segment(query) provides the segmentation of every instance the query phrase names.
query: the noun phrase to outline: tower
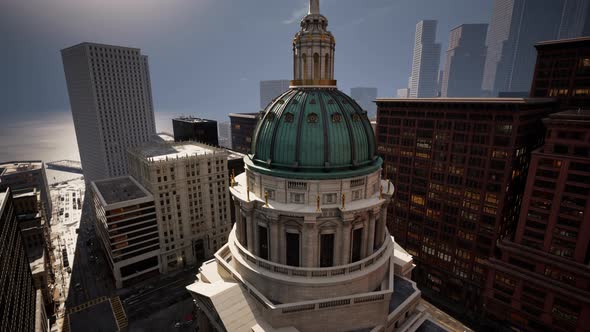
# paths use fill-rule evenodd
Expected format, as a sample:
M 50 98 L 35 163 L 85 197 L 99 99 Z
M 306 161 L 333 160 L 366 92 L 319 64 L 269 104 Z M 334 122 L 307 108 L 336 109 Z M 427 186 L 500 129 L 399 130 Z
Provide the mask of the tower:
M 336 82 L 334 79 L 334 67 L 335 39 L 329 30 L 327 30 L 328 22 L 327 18 L 319 13 L 319 0 L 310 1 L 309 13 L 302 20 L 300 25 L 301 29 L 295 36 L 293 40 L 293 66 L 294 78 L 291 82 L 292 86 L 327 86 L 336 87 Z
M 441 91 L 441 97 L 480 97 L 481 93 L 481 86 L 483 75 L 483 67 L 485 63 L 485 41 L 488 25 L 486 24 L 463 24 L 451 30 L 449 41 L 449 47 L 446 53 L 446 60 L 442 78 Z
M 438 94 L 438 82 L 441 45 L 435 42 L 436 38 L 437 20 L 423 20 L 416 25 L 415 44 L 414 48 L 411 79 L 410 96 L 416 98 L 436 97 Z
M 187 287 L 199 309 L 199 327 L 201 331 L 333 331 L 354 330 L 397 331 L 416 330 L 428 318 L 417 308 L 420 292 L 412 281 L 406 278 L 413 268 L 412 257 L 395 244 L 386 227 L 386 213 L 395 187 L 381 176 L 382 159 L 376 154 L 375 136 L 366 112 L 351 98 L 337 89 L 333 73 L 334 38 L 327 29 L 327 20 L 319 11 L 319 0 L 311 0 L 309 13 L 301 20 L 301 28 L 294 40 L 294 77 L 290 89 L 277 97 L 257 117 L 258 121 L 252 139 L 251 153 L 244 158 L 245 172 L 236 176 L 230 187 L 236 213 L 236 219 L 227 242 L 215 254 L 215 260 L 204 263 L 199 270 L 196 282 Z
M 140 49 L 90 43 L 81 43 L 61 51 L 79 152 L 85 179 L 91 181 L 124 175 L 128 173 L 127 149 L 147 143 L 155 133 L 155 125 L 148 62 L 147 56 L 141 54 Z

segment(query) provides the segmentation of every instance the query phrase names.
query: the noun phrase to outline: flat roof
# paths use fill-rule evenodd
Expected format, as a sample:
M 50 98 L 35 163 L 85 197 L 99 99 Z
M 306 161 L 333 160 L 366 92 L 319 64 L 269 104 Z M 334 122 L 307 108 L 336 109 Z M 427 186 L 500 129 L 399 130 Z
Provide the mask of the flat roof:
M 160 138 L 162 141 L 169 142 L 174 142 L 174 136 L 168 133 L 157 133 L 156 136 Z
M 189 116 L 185 116 L 187 117 L 183 117 L 173 118 L 173 121 L 185 122 L 190 123 L 215 123 L 218 121 L 206 119 Z
M 173 159 L 190 156 L 195 156 L 215 153 L 219 149 L 206 145 L 193 142 L 185 142 L 181 143 L 171 144 L 155 143 L 146 145 L 139 147 L 136 149 L 143 157 L 148 158 L 152 161 L 160 161 L 169 159 Z
M 569 44 L 586 42 L 590 42 L 590 36 L 586 36 L 582 37 L 570 38 L 565 39 L 555 40 L 542 41 L 535 44 L 535 47 L 540 46 L 547 46 L 561 44 Z
M 19 198 L 27 196 L 37 196 L 39 193 L 35 187 L 28 187 L 30 188 L 18 189 L 13 191 L 13 198 Z
M 255 119 L 258 114 L 259 113 L 230 113 L 229 115 L 230 119 L 231 117 L 246 118 L 251 119 Z
M 230 149 L 226 149 L 227 152 L 229 153 L 228 158 L 229 159 L 242 159 L 247 156 L 246 155 L 246 154 L 241 153 Z
M 440 102 L 449 103 L 499 103 L 522 104 L 535 104 L 553 102 L 557 99 L 549 98 L 377 98 L 376 101 L 379 102 L 420 103 L 442 103 Z
M 43 162 L 39 160 L 34 160 L 30 161 L 12 161 L 0 163 L 0 176 L 18 173 L 20 172 L 24 172 L 32 170 L 37 170 L 42 168 Z
M 578 110 L 568 110 L 555 113 L 549 115 L 550 120 L 551 119 L 570 120 L 575 120 L 590 121 L 590 110 L 580 109 Z
M 7 195 L 7 194 L 6 190 L 5 192 L 0 192 L 0 211 L 2 210 L 4 205 L 4 201 Z
M 61 50 L 62 52 L 66 50 L 83 46 L 96 46 L 101 47 L 116 48 L 130 50 L 140 51 L 140 48 L 122 46 L 106 44 L 97 43 L 89 42 L 81 42 L 81 43 L 71 46 L 64 48 Z
M 132 178 L 129 175 L 124 177 L 121 177 L 96 181 L 93 182 L 94 185 L 102 199 L 108 204 L 120 203 L 150 196 L 147 191 Z

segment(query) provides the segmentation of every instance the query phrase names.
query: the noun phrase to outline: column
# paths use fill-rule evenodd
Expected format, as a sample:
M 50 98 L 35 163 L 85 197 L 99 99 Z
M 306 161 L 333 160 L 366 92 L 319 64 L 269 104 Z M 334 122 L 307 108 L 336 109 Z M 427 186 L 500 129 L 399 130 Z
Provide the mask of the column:
M 253 216 L 253 212 L 252 210 L 250 211 L 245 211 L 246 219 L 248 226 L 248 251 L 253 254 L 257 254 L 256 250 L 257 246 L 256 244 L 257 240 L 257 233 Z
M 374 214 L 371 210 L 369 213 L 369 218 L 367 230 L 368 233 L 366 237 L 367 238 L 366 247 L 366 252 L 365 257 L 369 256 L 373 253 L 375 237 L 375 216 Z
M 351 224 L 350 220 L 343 220 L 342 235 L 342 248 L 341 246 L 342 256 L 341 265 L 345 265 L 350 263 L 351 237 Z
M 279 245 L 278 259 L 277 261 L 281 264 L 285 265 L 286 263 L 286 243 L 285 232 L 285 228 L 283 223 L 279 221 L 278 224 L 278 233 L 279 239 L 278 237 Z
M 304 222 L 303 229 L 304 244 L 302 254 L 302 266 L 307 267 L 314 267 L 315 265 L 314 252 L 317 245 L 315 239 L 316 237 L 315 220 L 307 220 L 307 218 Z
M 279 234 L 278 220 L 272 218 L 269 222 L 270 249 L 271 251 L 269 256 L 269 260 L 278 263 L 280 258 L 279 253 L 279 243 L 284 244 L 284 241 L 280 241 Z
M 332 265 L 336 266 L 341 264 L 342 260 L 343 248 L 342 250 L 343 242 L 343 227 L 342 223 L 339 223 L 337 228 L 336 230 L 334 242 L 334 255 L 333 260 L 334 264 Z

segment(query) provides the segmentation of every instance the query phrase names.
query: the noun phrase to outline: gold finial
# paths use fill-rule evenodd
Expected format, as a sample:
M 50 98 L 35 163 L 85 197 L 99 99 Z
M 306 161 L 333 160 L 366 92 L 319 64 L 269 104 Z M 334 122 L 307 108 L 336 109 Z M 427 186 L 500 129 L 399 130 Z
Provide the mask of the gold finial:
M 268 207 L 268 193 L 269 192 L 265 191 L 265 206 Z
M 380 199 L 383 199 L 383 186 L 380 186 Z
M 235 179 L 233 175 L 230 177 L 230 186 L 233 188 L 235 185 Z
M 232 169 L 232 177 L 235 178 L 235 169 Z
M 345 209 L 345 205 L 346 197 L 345 193 L 342 193 L 342 209 Z
M 318 193 L 316 201 L 317 205 L 317 210 L 319 213 L 320 209 L 320 196 Z
M 387 192 L 388 195 L 390 191 L 391 181 L 390 180 L 386 180 L 388 181 Z

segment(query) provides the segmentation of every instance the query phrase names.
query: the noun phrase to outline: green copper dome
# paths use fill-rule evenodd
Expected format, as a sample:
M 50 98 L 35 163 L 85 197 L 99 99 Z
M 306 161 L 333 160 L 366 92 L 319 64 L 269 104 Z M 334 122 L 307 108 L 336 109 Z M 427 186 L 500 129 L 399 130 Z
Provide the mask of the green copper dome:
M 320 88 L 295 88 L 287 91 L 270 104 L 260 115 L 252 143 L 252 154 L 246 160 L 247 166 L 263 173 L 280 177 L 307 179 L 342 178 L 363 175 L 378 169 L 383 162 L 375 153 L 376 148 L 373 130 L 365 111 L 350 97 L 336 89 Z

